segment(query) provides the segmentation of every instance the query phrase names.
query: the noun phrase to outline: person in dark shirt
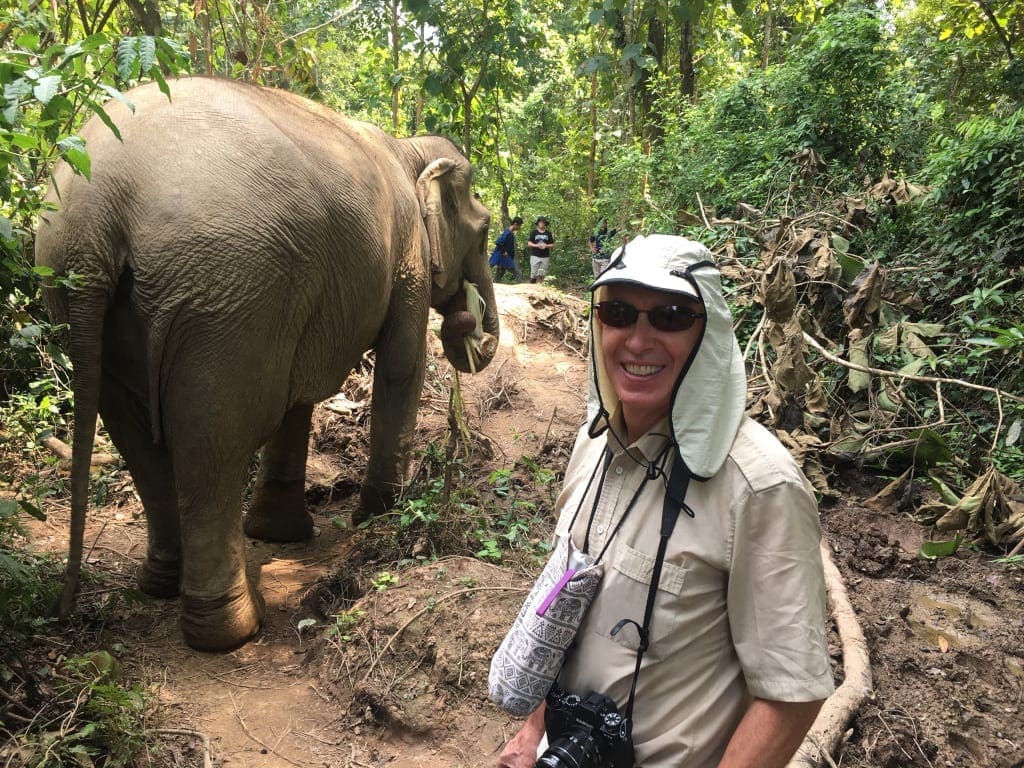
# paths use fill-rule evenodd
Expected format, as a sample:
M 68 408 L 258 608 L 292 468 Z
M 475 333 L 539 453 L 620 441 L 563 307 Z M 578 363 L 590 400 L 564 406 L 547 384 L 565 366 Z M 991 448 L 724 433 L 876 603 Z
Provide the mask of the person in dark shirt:
M 530 251 L 531 275 L 530 283 L 542 282 L 547 275 L 550 259 L 550 249 L 554 247 L 555 239 L 548 227 L 548 220 L 542 216 L 537 218 L 534 229 L 529 233 L 528 246 Z
M 523 221 L 522 217 L 517 216 L 512 219 L 510 224 L 495 241 L 496 246 L 491 255 L 489 261 L 489 266 L 496 267 L 496 280 L 501 281 L 506 271 L 511 271 L 516 282 L 522 282 L 522 276 L 515 259 L 515 234 L 522 227 Z

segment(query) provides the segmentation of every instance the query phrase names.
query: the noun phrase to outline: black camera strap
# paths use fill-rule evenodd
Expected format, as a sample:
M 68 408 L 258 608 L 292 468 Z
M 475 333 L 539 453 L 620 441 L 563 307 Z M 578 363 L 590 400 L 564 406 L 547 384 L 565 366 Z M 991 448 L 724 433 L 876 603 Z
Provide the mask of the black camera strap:
M 663 503 L 663 514 L 658 548 L 653 567 L 642 627 L 638 627 L 640 639 L 636 659 L 636 664 L 626 709 L 624 713 L 626 719 L 631 722 L 637 683 L 644 653 L 649 646 L 649 630 L 662 569 L 668 542 L 674 528 L 680 509 L 684 510 L 689 517 L 694 517 L 693 511 L 685 505 L 685 498 L 691 475 L 681 458 L 677 453 L 670 473 Z M 636 624 L 631 619 L 623 619 L 610 631 L 613 636 L 628 623 Z

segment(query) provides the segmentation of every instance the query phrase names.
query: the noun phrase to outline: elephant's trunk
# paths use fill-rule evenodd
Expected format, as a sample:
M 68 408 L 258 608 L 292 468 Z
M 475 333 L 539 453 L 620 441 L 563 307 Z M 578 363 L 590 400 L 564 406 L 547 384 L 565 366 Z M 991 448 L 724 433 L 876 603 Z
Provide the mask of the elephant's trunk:
M 483 309 L 478 327 L 476 316 L 470 311 L 469 304 L 472 300 L 463 288 L 440 310 L 444 317 L 441 332 L 442 345 L 447 358 L 455 368 L 463 372 L 475 373 L 487 366 L 493 358 L 497 350 L 500 328 L 499 316 L 490 271 L 486 265 L 486 256 L 479 256 L 466 265 L 465 279 L 474 285 Z

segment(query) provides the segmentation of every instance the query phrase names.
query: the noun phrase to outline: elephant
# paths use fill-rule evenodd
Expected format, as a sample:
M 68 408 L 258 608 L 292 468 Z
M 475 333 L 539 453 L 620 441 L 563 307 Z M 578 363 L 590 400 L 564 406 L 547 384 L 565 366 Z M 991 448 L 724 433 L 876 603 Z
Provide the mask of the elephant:
M 304 478 L 313 405 L 333 395 L 369 348 L 375 355 L 371 403 L 370 453 L 354 522 L 389 509 L 404 478 L 423 381 L 430 307 L 442 314 L 441 339 L 446 358 L 460 371 L 480 371 L 496 352 L 499 324 L 486 250 L 490 214 L 472 191 L 472 168 L 455 143 L 436 135 L 400 139 L 283 90 L 212 77 L 184 77 L 134 88 L 106 106 L 109 123 L 93 116 L 81 130 L 92 164 L 88 179 L 61 161 L 55 166 L 36 235 L 35 260 L 44 270 L 43 301 L 55 322 L 67 322 L 74 395 L 71 478 L 72 508 L 67 576 L 57 610 L 64 617 L 73 606 L 81 562 L 91 455 L 98 414 L 128 467 L 145 510 L 148 542 L 137 580 L 143 592 L 161 598 L 180 597 L 180 622 L 185 642 L 197 650 L 226 651 L 248 642 L 259 630 L 266 611 L 258 586 L 246 577 L 244 534 L 271 541 L 299 541 L 312 535 L 313 521 L 304 504 Z M 253 457 L 261 449 L 260 466 L 243 527 L 243 498 Z

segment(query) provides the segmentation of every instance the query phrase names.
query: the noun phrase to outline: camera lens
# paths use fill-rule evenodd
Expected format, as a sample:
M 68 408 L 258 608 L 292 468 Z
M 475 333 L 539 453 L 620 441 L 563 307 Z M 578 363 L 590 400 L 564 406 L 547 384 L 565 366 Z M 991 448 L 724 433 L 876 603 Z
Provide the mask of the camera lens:
M 548 749 L 536 762 L 535 768 L 590 768 L 604 765 L 598 745 L 592 735 L 585 731 L 571 731 L 562 738 L 551 744 Z

